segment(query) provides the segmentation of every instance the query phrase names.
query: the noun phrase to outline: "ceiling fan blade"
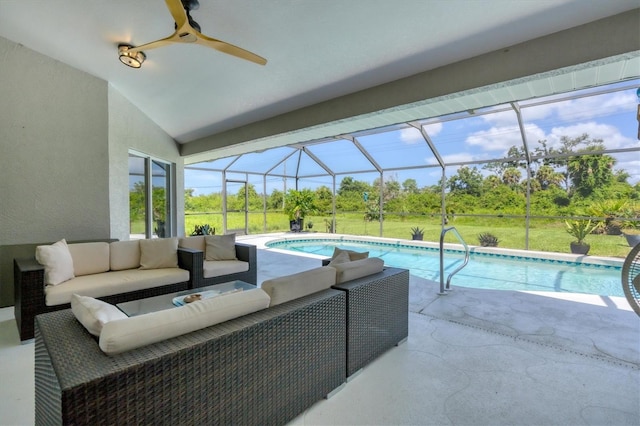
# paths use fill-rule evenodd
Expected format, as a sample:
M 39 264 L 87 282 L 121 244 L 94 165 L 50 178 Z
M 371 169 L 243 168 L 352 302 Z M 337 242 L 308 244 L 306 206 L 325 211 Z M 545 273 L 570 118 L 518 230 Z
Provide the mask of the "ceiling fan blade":
M 174 43 L 181 41 L 176 31 L 172 35 L 166 38 L 158 40 L 142 45 L 135 47 L 129 49 L 129 52 L 137 52 L 145 50 L 149 50 L 165 46 Z
M 182 0 L 165 0 L 167 6 L 178 28 L 180 28 L 188 21 L 186 12 L 181 1 Z
M 226 42 L 208 37 L 200 33 L 197 33 L 197 38 L 196 43 L 201 45 L 206 46 L 231 55 L 262 65 L 266 65 L 267 61 L 266 59 L 260 56 L 236 46 L 233 45 Z

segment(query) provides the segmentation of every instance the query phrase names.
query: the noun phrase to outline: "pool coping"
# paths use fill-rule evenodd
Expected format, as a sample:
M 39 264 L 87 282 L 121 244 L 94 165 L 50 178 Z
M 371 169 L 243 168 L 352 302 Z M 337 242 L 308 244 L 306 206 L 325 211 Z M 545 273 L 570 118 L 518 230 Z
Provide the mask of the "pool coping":
M 556 263 L 568 263 L 610 268 L 621 268 L 625 259 L 609 257 L 594 256 L 515 249 L 509 249 L 494 247 L 485 247 L 469 245 L 470 253 L 482 256 L 512 259 L 523 258 L 529 260 Z M 278 249 L 278 247 L 271 247 L 267 245 L 287 242 L 320 240 L 370 243 L 390 246 L 412 248 L 423 248 L 431 250 L 439 250 L 439 243 L 425 241 L 351 235 L 322 233 L 295 233 L 297 234 L 274 235 L 263 243 L 266 249 Z M 445 252 L 455 252 L 464 253 L 463 246 L 460 244 L 444 243 Z

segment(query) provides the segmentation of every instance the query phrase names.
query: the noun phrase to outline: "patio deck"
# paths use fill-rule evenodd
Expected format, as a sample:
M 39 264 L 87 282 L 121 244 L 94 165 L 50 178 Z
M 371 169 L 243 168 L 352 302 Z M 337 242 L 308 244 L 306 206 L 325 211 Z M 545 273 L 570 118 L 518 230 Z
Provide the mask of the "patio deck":
M 437 296 L 439 284 L 412 276 L 410 286 L 409 338 L 407 342 L 389 351 L 368 366 L 332 398 L 319 402 L 293 421 L 290 425 L 323 425 L 470 424 L 477 425 L 604 424 L 613 425 L 636 424 L 640 415 L 640 319 L 631 309 L 624 298 L 577 295 L 546 294 L 455 288 L 448 296 Z M 12 308 L 2 308 L 0 315 L 0 424 L 33 424 L 33 343 L 20 346 Z M 264 249 L 264 242 L 276 236 L 244 236 L 237 239 L 258 245 L 258 281 L 319 266 L 317 255 L 295 256 L 280 250 Z

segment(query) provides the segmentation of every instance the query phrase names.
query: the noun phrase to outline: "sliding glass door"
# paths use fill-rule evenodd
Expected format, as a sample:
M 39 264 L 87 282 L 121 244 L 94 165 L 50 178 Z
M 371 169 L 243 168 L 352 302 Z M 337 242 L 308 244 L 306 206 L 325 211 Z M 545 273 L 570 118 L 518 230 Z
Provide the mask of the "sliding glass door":
M 173 168 L 171 164 L 142 154 L 131 152 L 129 156 L 129 209 L 130 239 L 155 238 L 162 238 L 174 235 L 172 196 Z

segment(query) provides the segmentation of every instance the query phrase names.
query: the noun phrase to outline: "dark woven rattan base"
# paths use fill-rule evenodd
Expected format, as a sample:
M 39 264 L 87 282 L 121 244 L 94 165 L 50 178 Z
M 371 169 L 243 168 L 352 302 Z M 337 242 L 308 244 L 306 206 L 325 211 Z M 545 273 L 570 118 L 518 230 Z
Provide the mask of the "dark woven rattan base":
M 96 341 L 76 320 L 69 309 L 36 316 L 36 424 L 214 424 L 257 425 L 284 424 L 342 384 L 346 377 L 346 293 L 330 289 L 211 327 L 111 357 L 101 352 Z
M 348 308 L 347 321 L 347 373 L 349 377 L 386 351 L 408 337 L 409 270 L 387 267 L 383 272 L 373 275 L 334 286 L 334 288 L 346 291 Z

